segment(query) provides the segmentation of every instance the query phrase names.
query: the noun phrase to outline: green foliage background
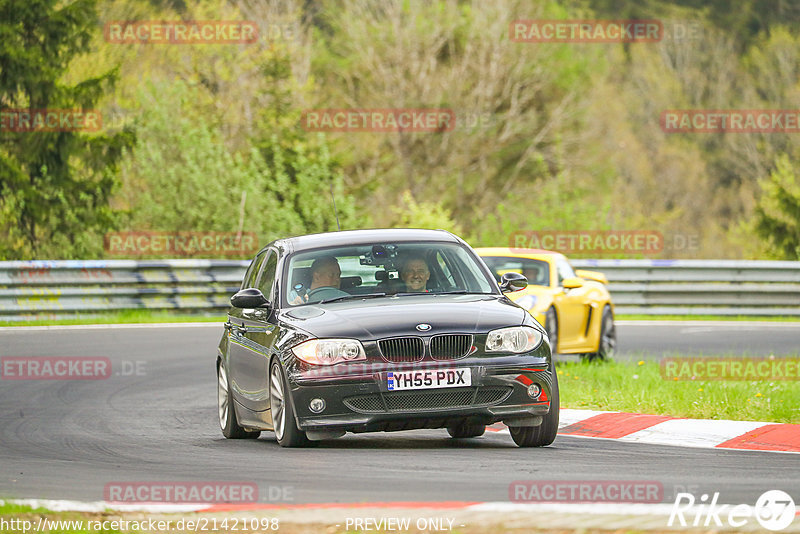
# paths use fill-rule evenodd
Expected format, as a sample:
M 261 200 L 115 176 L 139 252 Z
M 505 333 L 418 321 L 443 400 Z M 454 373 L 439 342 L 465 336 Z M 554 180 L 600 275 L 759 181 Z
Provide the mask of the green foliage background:
M 665 134 L 658 125 L 661 111 L 668 109 L 800 109 L 800 5 L 789 1 L 741 0 L 735 10 L 722 0 L 559 0 L 487 2 L 475 0 L 306 2 L 295 0 L 173 2 L 124 0 L 0 0 L 0 107 L 96 107 L 103 111 L 104 127 L 100 133 L 0 132 L 0 259 L 104 258 L 103 234 L 114 231 L 167 231 L 233 232 L 256 231 L 262 244 L 276 237 L 337 229 L 330 196 L 333 188 L 342 228 L 407 226 L 443 228 L 458 232 L 476 246 L 506 246 L 514 233 L 526 230 L 651 230 L 665 235 L 664 257 L 800 259 L 800 145 L 797 134 Z M 458 117 L 454 131 L 435 133 L 312 133 L 301 128 L 302 111 L 320 108 L 450 108 Z M 590 19 L 661 19 L 667 34 L 659 43 L 596 44 L 516 43 L 508 39 L 509 24 L 516 19 Z M 261 38 L 254 44 L 155 45 L 105 43 L 101 26 L 111 20 L 252 20 L 258 24 Z M 670 246 L 689 237 L 698 240 L 696 249 Z

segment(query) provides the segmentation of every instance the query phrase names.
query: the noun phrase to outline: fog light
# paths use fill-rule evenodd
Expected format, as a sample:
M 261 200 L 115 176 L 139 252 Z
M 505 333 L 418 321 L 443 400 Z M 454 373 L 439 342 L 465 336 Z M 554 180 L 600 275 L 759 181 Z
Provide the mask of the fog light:
M 313 398 L 309 404 L 309 408 L 312 412 L 317 413 L 321 413 L 325 408 L 325 403 L 323 399 L 317 398 Z
M 539 397 L 541 393 L 541 388 L 538 384 L 534 383 L 530 385 L 529 385 L 527 389 L 527 392 L 530 397 L 535 399 Z

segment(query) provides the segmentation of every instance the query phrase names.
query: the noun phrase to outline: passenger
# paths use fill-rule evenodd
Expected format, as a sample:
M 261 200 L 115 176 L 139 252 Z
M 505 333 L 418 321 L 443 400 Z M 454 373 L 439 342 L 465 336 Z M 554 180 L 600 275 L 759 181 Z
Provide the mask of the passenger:
M 314 260 L 311 266 L 311 280 L 309 289 L 304 298 L 298 296 L 292 303 L 297 304 L 305 302 L 321 302 L 319 301 L 350 295 L 340 290 L 341 276 L 341 270 L 339 266 L 338 261 L 335 256 L 324 256 Z
M 406 259 L 402 265 L 400 271 L 400 277 L 406 287 L 406 292 L 427 292 L 427 283 L 430 277 L 430 272 L 426 261 L 421 256 L 413 256 Z

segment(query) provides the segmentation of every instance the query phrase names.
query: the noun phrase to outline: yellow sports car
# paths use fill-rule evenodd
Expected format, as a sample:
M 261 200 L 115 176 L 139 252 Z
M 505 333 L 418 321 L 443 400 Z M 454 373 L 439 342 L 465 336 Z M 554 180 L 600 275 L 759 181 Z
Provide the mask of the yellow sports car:
M 566 257 L 556 252 L 534 249 L 475 248 L 498 281 L 504 272 L 522 273 L 528 280 L 528 288 L 507 295 L 518 304 L 528 310 L 535 319 L 545 327 L 550 338 L 553 353 L 580 354 L 587 360 L 612 358 L 616 344 L 613 306 L 607 286 L 608 281 L 604 274 L 585 270 L 573 270 Z

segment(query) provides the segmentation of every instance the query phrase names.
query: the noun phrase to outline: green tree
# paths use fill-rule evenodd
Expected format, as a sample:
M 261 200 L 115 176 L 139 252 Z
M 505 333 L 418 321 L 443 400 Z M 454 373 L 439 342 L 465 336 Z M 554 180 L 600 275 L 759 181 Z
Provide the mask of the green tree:
M 4 126 L 0 131 L 0 258 L 17 259 L 89 256 L 96 253 L 103 242 L 88 238 L 92 233 L 101 232 L 114 224 L 114 215 L 108 201 L 117 182 L 115 177 L 122 150 L 132 139 L 128 132 L 107 135 L 73 131 L 16 131 Z M 80 0 L 65 3 L 55 0 L 0 0 L 0 108 L 26 110 L 67 109 L 90 110 L 113 85 L 116 75 L 114 70 L 73 83 L 65 82 L 72 60 L 89 51 L 91 37 L 98 27 L 95 0 Z
M 204 88 L 177 81 L 151 84 L 142 89 L 138 98 L 142 109 L 137 119 L 137 141 L 133 151 L 127 154 L 122 170 L 123 188 L 114 200 L 126 213 L 125 230 L 137 231 L 256 232 L 262 245 L 276 238 L 307 233 L 336 230 L 337 226 L 331 198 L 331 188 L 335 191 L 338 214 L 343 229 L 352 229 L 360 224 L 353 201 L 344 194 L 341 175 L 330 158 L 323 138 L 313 139 L 314 143 L 297 139 L 287 148 L 280 143 L 288 138 L 275 133 L 263 141 L 260 149 L 251 144 L 242 150 L 234 150 L 227 146 L 216 120 L 195 110 L 196 103 L 203 100 Z
M 410 191 L 406 190 L 402 195 L 402 204 L 394 210 L 397 217 L 394 227 L 407 228 L 442 229 L 450 231 L 456 234 L 462 234 L 461 226 L 454 220 L 450 212 L 439 202 L 422 201 L 418 202 L 414 199 Z
M 800 260 L 800 173 L 785 153 L 777 158 L 775 168 L 767 179 L 761 183 L 761 196 L 755 209 L 755 230 L 769 245 L 772 253 L 779 259 L 792 260 Z

